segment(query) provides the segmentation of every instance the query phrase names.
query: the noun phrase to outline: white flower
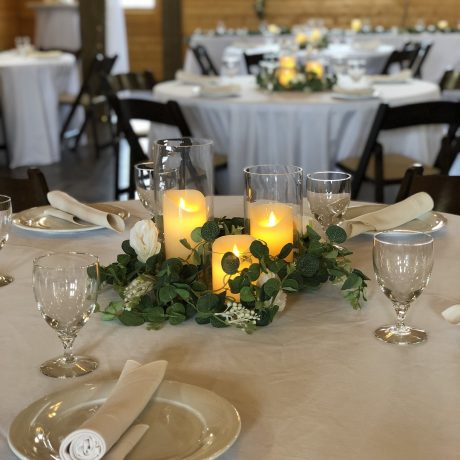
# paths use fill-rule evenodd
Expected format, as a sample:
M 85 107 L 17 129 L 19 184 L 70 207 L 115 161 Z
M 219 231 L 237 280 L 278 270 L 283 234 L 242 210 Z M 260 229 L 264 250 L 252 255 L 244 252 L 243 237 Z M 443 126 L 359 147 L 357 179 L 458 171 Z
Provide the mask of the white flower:
M 286 305 L 287 298 L 287 294 L 282 290 L 280 290 L 276 296 L 274 300 L 274 305 L 278 305 L 278 311 L 280 312 L 284 310 Z M 274 278 L 277 276 L 273 273 L 261 273 L 261 274 L 258 279 L 257 283 L 259 287 L 261 286 L 267 281 L 272 278 Z
M 129 241 L 131 246 L 135 251 L 139 260 L 140 261 L 145 263 L 148 258 L 159 253 L 161 249 L 161 244 L 158 240 L 158 230 L 155 224 L 150 220 L 141 220 L 134 225 L 130 232 L 130 237 Z

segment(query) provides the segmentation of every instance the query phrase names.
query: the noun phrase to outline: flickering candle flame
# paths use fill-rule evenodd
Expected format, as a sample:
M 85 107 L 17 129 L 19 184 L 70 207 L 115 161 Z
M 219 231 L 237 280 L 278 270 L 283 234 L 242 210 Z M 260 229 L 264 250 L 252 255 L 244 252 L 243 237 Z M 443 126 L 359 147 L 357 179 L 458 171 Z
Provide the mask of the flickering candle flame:
M 237 246 L 236 247 L 236 243 L 233 247 L 232 251 L 235 256 L 238 257 L 240 256 L 240 253 Z
M 273 211 L 271 211 L 268 219 L 265 225 L 263 226 L 269 227 L 273 227 L 277 225 L 279 221 Z

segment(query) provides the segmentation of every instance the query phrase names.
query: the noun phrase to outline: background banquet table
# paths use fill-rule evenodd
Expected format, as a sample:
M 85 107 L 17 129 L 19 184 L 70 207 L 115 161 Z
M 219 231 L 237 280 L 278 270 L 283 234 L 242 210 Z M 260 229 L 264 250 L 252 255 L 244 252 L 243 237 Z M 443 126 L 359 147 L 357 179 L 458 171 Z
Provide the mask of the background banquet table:
M 78 51 L 81 47 L 80 22 L 78 3 L 69 4 L 32 2 L 28 5 L 34 9 L 36 18 L 35 35 L 35 45 L 44 49 L 62 49 L 72 51 Z M 129 71 L 129 57 L 124 12 L 119 0 L 106 0 L 106 27 L 105 36 L 106 48 L 105 53 L 110 56 L 117 55 L 117 59 L 112 70 L 113 73 L 125 73 Z
M 59 104 L 59 94 L 63 92 L 78 93 L 79 83 L 78 71 L 74 55 L 66 53 L 46 53 L 34 52 L 26 56 L 18 55 L 16 51 L 0 52 L 0 77 L 2 112 L 9 152 L 11 168 L 29 165 L 45 165 L 60 161 L 60 148 L 59 133 L 60 127 Z
M 312 459 L 375 460 L 394 459 L 453 460 L 458 458 L 460 419 L 458 381 L 460 373 L 460 328 L 447 323 L 440 312 L 459 301 L 457 264 L 460 247 L 460 217 L 448 215 L 448 226 L 435 233 L 435 266 L 430 283 L 409 314 L 410 324 L 427 329 L 429 336 L 427 342 L 419 346 L 399 347 L 381 343 L 373 337 L 374 328 L 394 320 L 391 304 L 379 290 L 373 278 L 371 255 L 372 237 L 364 234 L 346 243 L 354 251 L 353 264 L 372 277 L 369 283 L 368 302 L 361 311 L 354 311 L 342 298 L 337 287 L 328 286 L 315 293 L 290 296 L 286 310 L 269 326 L 249 335 L 235 329 L 218 329 L 189 322 L 180 326 L 167 326 L 159 331 L 149 331 L 144 327 L 126 327 L 114 322 L 102 322 L 96 313 L 80 332 L 75 345 L 75 351 L 92 355 L 100 361 L 100 367 L 93 373 L 75 380 L 62 381 L 42 376 L 38 364 L 60 352 L 59 340 L 37 311 L 32 290 L 32 258 L 48 250 L 72 250 L 91 251 L 100 255 L 103 265 L 114 261 L 123 240 L 128 238 L 128 228 L 123 235 L 104 230 L 64 236 L 50 236 L 16 229 L 0 254 L 0 267 L 15 277 L 14 283 L 1 289 L 2 320 L 0 324 L 2 410 L 0 414 L 0 459 L 11 460 L 15 458 L 7 444 L 8 428 L 18 412 L 33 401 L 51 392 L 80 387 L 82 383 L 96 382 L 117 377 L 127 358 L 145 362 L 158 359 L 169 360 L 166 378 L 207 388 L 230 401 L 241 414 L 242 430 L 237 442 L 221 458 L 227 460 L 248 459 L 285 460 Z M 242 197 L 217 197 L 214 208 L 218 215 L 242 215 Z M 139 202 L 116 203 L 131 210 L 130 226 L 141 216 L 147 216 Z M 112 295 L 109 290 L 100 295 L 100 304 L 105 305 Z
M 372 42 L 382 47 L 389 46 L 397 48 L 409 41 L 428 41 L 434 43 L 422 68 L 423 79 L 438 83 L 445 70 L 450 67 L 454 68 L 460 64 L 460 58 L 455 52 L 460 46 L 460 33 L 438 33 L 425 32 L 417 34 L 411 33 L 389 33 L 371 33 L 348 37 L 346 41 L 348 46 L 355 41 L 362 52 L 367 43 Z M 190 46 L 201 44 L 205 46 L 209 53 L 211 58 L 217 67 L 221 68 L 222 57 L 226 48 L 234 44 L 244 44 L 249 47 L 266 42 L 262 35 L 241 36 L 233 35 L 213 35 L 193 34 L 189 41 Z M 192 72 L 201 73 L 192 53 L 189 49 L 184 59 L 184 69 Z M 267 39 L 271 42 L 279 42 L 294 37 L 289 35 L 281 35 Z
M 214 142 L 216 151 L 227 154 L 229 180 L 224 184 L 220 184 L 219 193 L 236 194 L 242 193 L 242 169 L 246 166 L 255 164 L 282 163 L 302 166 L 306 172 L 331 169 L 337 160 L 350 156 L 361 154 L 378 106 L 382 101 L 396 105 L 439 99 L 439 88 L 433 83 L 413 80 L 406 83 L 374 85 L 379 98 L 360 100 L 337 100 L 331 92 L 315 93 L 268 93 L 257 88 L 253 76 L 235 77 L 231 82 L 241 85 L 241 95 L 237 97 L 227 97 L 215 99 L 200 97 L 195 86 L 174 81 L 157 84 L 154 88 L 154 97 L 163 101 L 174 99 L 178 101 L 194 136 L 211 138 Z M 416 129 L 382 134 L 381 139 L 387 149 L 406 154 L 418 161 L 432 163 L 438 150 L 441 131 L 436 127 L 420 127 Z M 172 135 L 157 127 L 151 135 L 156 138 L 164 138 Z

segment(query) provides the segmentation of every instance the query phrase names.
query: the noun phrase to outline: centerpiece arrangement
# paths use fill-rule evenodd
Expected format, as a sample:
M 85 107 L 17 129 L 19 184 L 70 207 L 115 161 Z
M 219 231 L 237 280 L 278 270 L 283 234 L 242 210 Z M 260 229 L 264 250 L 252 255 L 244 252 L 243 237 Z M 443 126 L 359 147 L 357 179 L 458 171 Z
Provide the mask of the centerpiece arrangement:
M 277 312 L 284 308 L 287 295 L 302 291 L 313 292 L 328 282 L 338 285 L 347 301 L 357 310 L 365 299 L 366 277 L 360 270 L 352 268 L 347 256 L 352 253 L 341 245 L 346 241 L 346 232 L 340 227 L 331 224 L 324 232 L 302 224 L 303 186 L 302 168 L 274 165 L 256 166 L 245 169 L 244 217 L 237 216 L 214 218 L 212 205 L 213 181 L 211 141 L 184 138 L 158 141 L 154 147 L 155 162 L 148 165 L 150 172 L 139 191 L 144 205 L 155 210 L 155 223 L 150 219 L 139 221 L 131 231 L 129 240 L 123 242 L 117 261 L 101 269 L 101 281 L 113 286 L 121 300 L 111 302 L 102 312 L 104 320 L 118 319 L 122 324 L 134 326 L 146 323 L 148 328 L 157 329 L 167 322 L 176 325 L 192 318 L 199 324 L 210 324 L 215 327 L 235 326 L 249 333 L 272 322 Z

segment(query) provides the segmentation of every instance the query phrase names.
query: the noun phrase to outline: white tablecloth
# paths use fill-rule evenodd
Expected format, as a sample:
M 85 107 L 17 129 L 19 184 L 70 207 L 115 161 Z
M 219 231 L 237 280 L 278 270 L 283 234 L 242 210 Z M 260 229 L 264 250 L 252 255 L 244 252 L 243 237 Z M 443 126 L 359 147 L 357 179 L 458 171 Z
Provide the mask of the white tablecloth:
M 422 74 L 424 79 L 438 83 L 443 73 L 447 67 L 453 67 L 460 66 L 460 33 L 430 33 L 427 32 L 419 34 L 394 34 L 390 33 L 358 35 L 355 40 L 359 43 L 374 42 L 378 42 L 382 47 L 386 46 L 399 47 L 408 41 L 433 41 L 433 46 L 422 68 Z M 239 37 L 228 35 L 218 36 L 192 35 L 189 42 L 192 46 L 198 44 L 203 44 L 207 49 L 213 62 L 220 68 L 224 51 L 229 46 L 233 44 L 245 44 L 248 46 L 264 43 L 264 39 L 261 35 Z M 185 58 L 184 67 L 187 71 L 191 71 L 200 72 L 192 53 L 188 51 Z M 276 38 L 277 41 L 284 40 L 289 37 L 283 35 Z M 380 60 L 375 68 L 383 61 Z
M 229 183 L 219 185 L 224 189 L 220 193 L 241 194 L 243 184 L 241 172 L 245 166 L 257 164 L 282 163 L 303 166 L 305 173 L 330 169 L 338 159 L 361 154 L 378 106 L 383 101 L 396 105 L 439 99 L 439 88 L 433 83 L 418 81 L 395 85 L 375 85 L 381 99 L 361 100 L 335 100 L 330 92 L 309 94 L 297 93 L 269 93 L 258 90 L 252 77 L 237 77 L 233 81 L 241 84 L 242 96 L 215 100 L 196 96 L 195 87 L 175 82 L 163 82 L 154 87 L 154 96 L 161 100 L 174 99 L 178 101 L 194 136 L 214 139 L 216 151 L 228 154 Z M 433 163 L 439 145 L 440 131 L 438 127 L 421 127 L 416 129 L 384 133 L 381 139 L 387 149 L 406 154 L 419 161 Z M 159 130 L 151 135 L 155 138 L 168 137 L 169 133 Z
M 64 92 L 77 93 L 79 86 L 78 71 L 74 56 L 66 53 L 52 57 L 46 57 L 46 53 L 38 57 L 20 56 L 13 51 L 0 53 L 0 72 L 2 111 L 10 157 L 10 167 L 51 164 L 60 160 L 60 142 L 59 137 L 60 127 L 59 104 L 59 93 Z
M 36 16 L 35 42 L 36 46 L 48 49 L 59 48 L 57 49 L 76 50 L 81 48 L 80 22 L 78 8 L 78 4 L 54 4 L 32 3 L 31 7 L 35 10 Z M 114 73 L 124 73 L 129 71 L 129 58 L 127 44 L 127 38 L 124 12 L 119 0 L 106 0 L 106 54 L 110 56 L 115 54 L 119 55 L 112 71 Z
M 458 289 L 458 259 L 460 251 L 460 216 L 448 216 L 448 226 L 435 234 L 435 264 L 432 278 L 427 288 L 409 312 L 408 323 L 427 330 L 429 341 L 419 346 L 398 347 L 382 343 L 373 337 L 374 329 L 395 320 L 389 300 L 381 293 L 374 280 L 371 254 L 372 238 L 363 234 L 345 244 L 354 251 L 353 264 L 371 277 L 367 303 L 362 311 L 353 311 L 335 287 L 328 286 L 315 293 L 290 296 L 286 309 L 273 324 L 250 335 L 234 329 L 216 329 L 190 322 L 180 326 L 165 326 L 161 331 L 149 331 L 144 327 L 126 327 L 114 322 L 103 322 L 96 313 L 79 333 L 75 345 L 75 352 L 90 354 L 99 360 L 101 366 L 93 373 L 75 380 L 61 381 L 43 376 L 39 370 L 40 363 L 59 354 L 61 347 L 55 333 L 44 321 L 37 310 L 32 289 L 32 258 L 48 250 L 73 250 L 92 251 L 100 256 L 104 265 L 113 261 L 129 231 L 119 236 L 108 230 L 100 230 L 67 237 L 55 237 L 16 231 L 1 252 L 0 267 L 15 277 L 14 283 L 1 289 L 0 355 L 2 407 L 0 414 L 0 459 L 15 460 L 7 444 L 8 429 L 18 412 L 38 398 L 55 391 L 79 387 L 84 383 L 117 377 L 126 360 L 135 359 L 143 363 L 160 358 L 170 361 L 165 378 L 208 388 L 230 401 L 241 414 L 242 431 L 234 446 L 222 456 L 222 460 L 262 459 L 267 460 L 387 460 L 389 456 L 394 460 L 457 460 L 459 454 L 460 410 L 460 393 L 458 386 L 460 371 L 460 328 L 447 323 L 441 316 L 441 311 L 460 300 Z M 242 199 L 222 197 L 214 202 L 218 215 L 242 215 Z M 128 207 L 137 215 L 146 215 L 138 201 L 119 204 Z M 104 292 L 99 302 L 105 306 L 111 292 Z

